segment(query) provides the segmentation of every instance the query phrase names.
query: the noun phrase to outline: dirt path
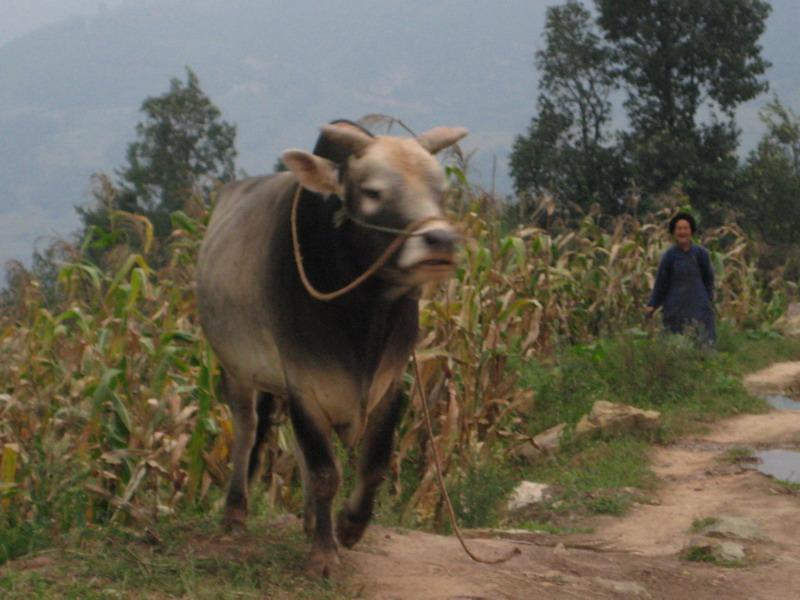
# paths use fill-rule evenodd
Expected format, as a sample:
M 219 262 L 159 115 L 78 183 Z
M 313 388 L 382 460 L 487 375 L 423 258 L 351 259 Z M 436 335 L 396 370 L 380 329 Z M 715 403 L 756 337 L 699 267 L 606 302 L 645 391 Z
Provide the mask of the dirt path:
M 456 539 L 420 533 L 373 528 L 358 550 L 343 553 L 343 561 L 360 596 L 372 600 L 419 600 L 609 598 L 787 600 L 800 598 L 800 498 L 757 471 L 719 460 L 732 447 L 800 449 L 800 411 L 774 411 L 761 415 L 746 415 L 721 422 L 707 434 L 653 450 L 653 468 L 662 482 L 652 505 L 637 505 L 625 518 L 598 518 L 593 521 L 595 532 L 590 536 L 556 536 L 517 533 L 515 541 L 492 539 L 473 540 L 474 548 L 485 555 L 500 555 L 516 545 L 522 553 L 501 566 L 473 564 L 462 552 Z M 695 519 L 721 515 L 752 518 L 768 540 L 748 544 L 748 567 L 726 568 L 704 563 L 689 563 L 678 559 L 677 554 L 691 538 L 690 528 Z M 778 364 L 748 377 L 746 384 L 756 393 L 796 392 L 800 386 L 800 362 Z

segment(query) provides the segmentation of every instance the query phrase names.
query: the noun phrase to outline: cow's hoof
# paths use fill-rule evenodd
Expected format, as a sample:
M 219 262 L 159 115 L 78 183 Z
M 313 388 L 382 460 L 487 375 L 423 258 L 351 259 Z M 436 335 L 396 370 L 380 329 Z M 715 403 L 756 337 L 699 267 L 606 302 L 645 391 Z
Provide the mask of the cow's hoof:
M 362 538 L 369 522 L 359 523 L 355 522 L 350 519 L 345 510 L 340 510 L 337 515 L 336 526 L 336 537 L 340 544 L 346 548 L 351 548 Z
M 246 531 L 246 525 L 247 511 L 239 508 L 227 508 L 222 522 L 224 530 L 231 532 L 240 531 Z
M 331 577 L 333 569 L 340 564 L 337 549 L 312 549 L 307 560 L 305 571 L 308 576 L 315 578 L 322 578 L 327 579 Z

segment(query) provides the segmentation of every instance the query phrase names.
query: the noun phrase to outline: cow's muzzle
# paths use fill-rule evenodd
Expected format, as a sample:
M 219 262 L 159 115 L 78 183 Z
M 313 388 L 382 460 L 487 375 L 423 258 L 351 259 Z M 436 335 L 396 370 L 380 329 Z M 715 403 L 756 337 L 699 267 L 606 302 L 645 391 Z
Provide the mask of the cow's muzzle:
M 435 278 L 448 275 L 455 267 L 456 248 L 459 241 L 459 236 L 445 220 L 429 223 L 425 225 L 406 241 L 398 257 L 397 266 L 405 270 L 419 271 Z

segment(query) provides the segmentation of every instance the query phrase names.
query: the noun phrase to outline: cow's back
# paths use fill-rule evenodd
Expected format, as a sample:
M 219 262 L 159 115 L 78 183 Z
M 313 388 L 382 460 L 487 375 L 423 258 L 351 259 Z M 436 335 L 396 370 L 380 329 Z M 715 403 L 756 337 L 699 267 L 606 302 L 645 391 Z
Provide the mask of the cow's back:
M 272 332 L 270 303 L 276 292 L 265 287 L 268 280 L 269 254 L 279 227 L 289 227 L 279 216 L 281 206 L 289 202 L 296 181 L 290 174 L 251 178 L 225 186 L 221 191 L 200 250 L 197 274 L 198 308 L 206 336 L 224 368 L 238 379 L 258 389 L 283 394 L 285 387 L 282 368 Z

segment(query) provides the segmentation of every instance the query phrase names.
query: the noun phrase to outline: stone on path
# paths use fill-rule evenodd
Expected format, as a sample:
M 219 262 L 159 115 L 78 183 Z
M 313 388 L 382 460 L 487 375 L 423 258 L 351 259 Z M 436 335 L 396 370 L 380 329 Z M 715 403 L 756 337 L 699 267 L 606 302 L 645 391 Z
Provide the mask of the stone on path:
M 686 550 L 697 550 L 719 562 L 726 563 L 738 563 L 745 560 L 747 557 L 744 546 L 735 542 L 723 541 L 706 537 L 698 537 L 691 539 Z
M 723 515 L 715 518 L 714 522 L 703 528 L 699 533 L 706 536 L 720 538 L 724 538 L 751 541 L 766 541 L 768 538 L 760 529 L 756 522 L 750 518 L 727 516 Z
M 652 410 L 643 410 L 629 405 L 621 404 L 601 400 L 595 402 L 590 413 L 582 417 L 575 429 L 575 439 L 600 432 L 605 433 L 617 433 L 637 431 L 644 431 L 656 429 L 660 423 L 660 412 Z
M 546 499 L 550 489 L 549 485 L 528 481 L 522 481 L 513 491 L 507 505 L 508 512 L 517 512 L 541 502 Z

